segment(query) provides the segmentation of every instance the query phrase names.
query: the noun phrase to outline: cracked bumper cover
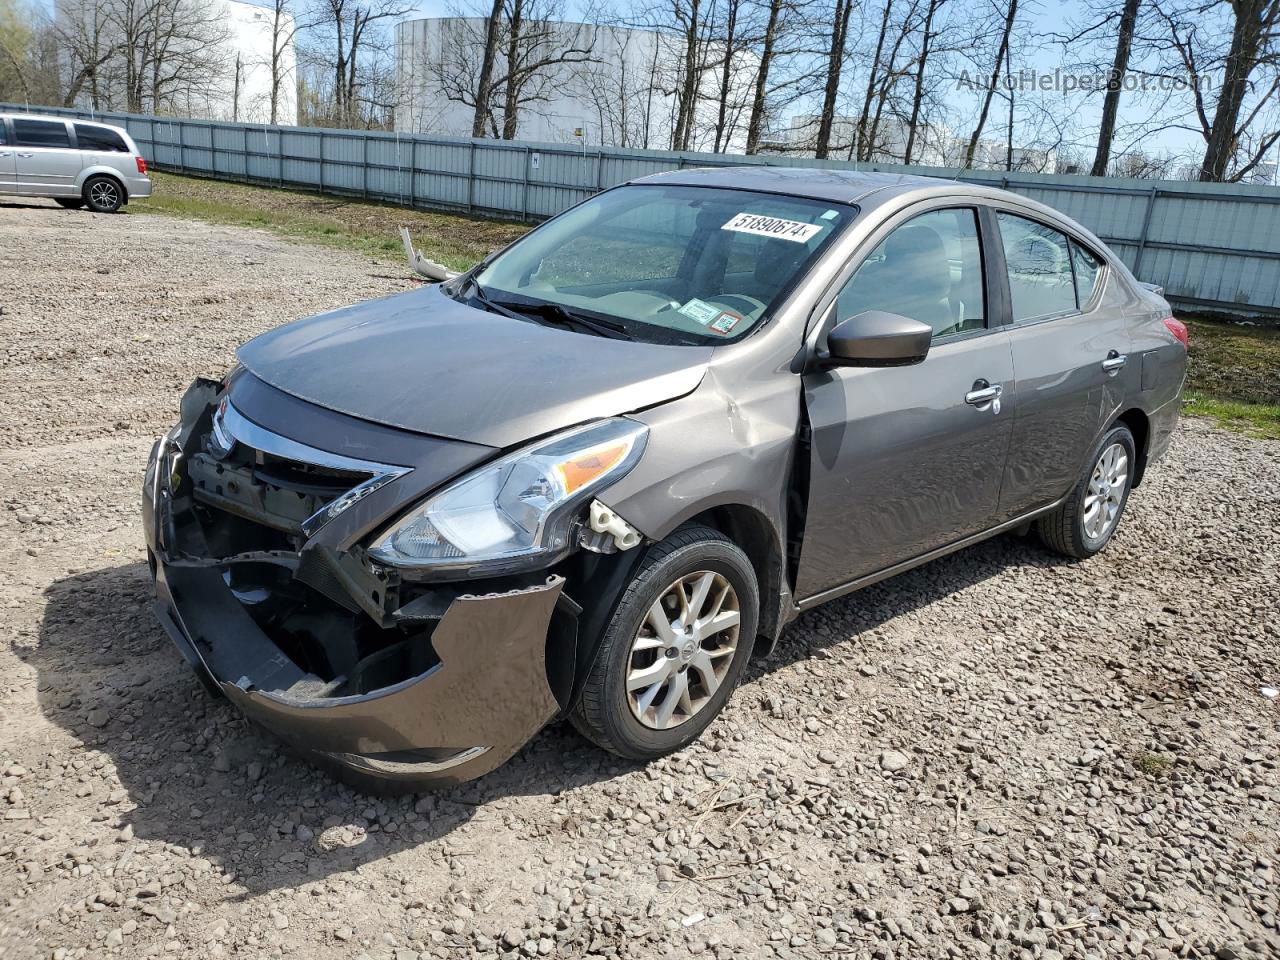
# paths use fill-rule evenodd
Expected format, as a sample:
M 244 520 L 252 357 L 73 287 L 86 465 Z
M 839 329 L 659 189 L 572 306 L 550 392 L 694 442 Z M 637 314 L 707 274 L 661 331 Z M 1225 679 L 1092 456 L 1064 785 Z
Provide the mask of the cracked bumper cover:
M 426 786 L 463 782 L 491 771 L 509 758 L 557 713 L 559 706 L 548 684 L 545 659 L 548 626 L 565 580 L 559 576 L 527 589 L 484 595 L 461 594 L 449 604 L 430 640 L 440 662 L 423 673 L 365 694 L 336 697 L 306 696 L 307 675 L 261 630 L 232 593 L 218 567 L 174 563 L 167 548 L 173 521 L 165 482 L 167 439 L 160 439 L 151 452 L 143 494 L 144 529 L 153 564 L 157 593 L 156 612 L 166 631 L 207 686 L 226 695 L 244 714 L 299 748 L 327 762 L 380 778 Z

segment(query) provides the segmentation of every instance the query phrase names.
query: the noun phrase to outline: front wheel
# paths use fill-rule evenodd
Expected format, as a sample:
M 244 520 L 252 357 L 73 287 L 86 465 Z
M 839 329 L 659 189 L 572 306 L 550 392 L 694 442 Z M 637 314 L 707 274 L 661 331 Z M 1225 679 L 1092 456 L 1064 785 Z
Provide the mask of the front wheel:
M 83 199 L 91 210 L 98 213 L 116 213 L 124 202 L 124 191 L 120 184 L 109 176 L 97 176 L 89 179 L 85 184 L 83 190 Z
M 1101 551 L 1113 536 L 1123 514 L 1131 488 L 1136 457 L 1136 443 L 1130 430 L 1121 423 L 1107 432 L 1091 453 L 1081 477 L 1064 503 L 1036 523 L 1039 536 L 1050 549 L 1070 557 L 1085 559 Z
M 710 527 L 691 525 L 680 529 L 653 548 L 626 589 L 606 633 L 594 665 L 570 718 L 580 733 L 604 749 L 631 760 L 651 760 L 680 749 L 698 737 L 720 711 L 739 680 L 751 652 L 758 620 L 759 600 L 757 581 L 749 559 L 737 545 Z

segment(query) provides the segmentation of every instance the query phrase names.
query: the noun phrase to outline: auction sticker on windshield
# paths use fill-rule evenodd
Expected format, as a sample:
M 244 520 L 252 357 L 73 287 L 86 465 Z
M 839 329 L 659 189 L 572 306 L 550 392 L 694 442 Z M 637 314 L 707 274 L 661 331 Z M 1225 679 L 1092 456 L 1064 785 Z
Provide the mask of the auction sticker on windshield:
M 787 240 L 799 243 L 805 243 L 825 227 L 821 224 L 812 224 L 772 217 L 747 213 L 740 213 L 723 225 L 722 229 Z
M 720 308 L 696 298 L 694 298 L 678 308 L 678 312 L 705 326 L 711 323 L 722 312 Z

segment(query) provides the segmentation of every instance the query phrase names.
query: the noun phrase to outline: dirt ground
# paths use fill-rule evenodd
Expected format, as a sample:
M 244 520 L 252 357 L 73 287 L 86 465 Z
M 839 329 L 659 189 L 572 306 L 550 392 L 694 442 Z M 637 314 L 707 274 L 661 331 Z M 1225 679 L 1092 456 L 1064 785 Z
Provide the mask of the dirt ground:
M 175 419 L 178 397 L 195 374 L 223 372 L 241 340 L 294 317 L 410 287 L 405 271 L 349 254 L 289 244 L 260 232 L 150 216 L 102 217 L 39 202 L 0 205 L 0 650 L 0 958 L 281 957 L 392 960 L 480 956 L 958 958 L 1279 957 L 1280 772 L 1280 620 L 1280 443 L 1252 440 L 1190 421 L 1139 490 L 1112 547 L 1089 563 L 1060 562 L 1029 540 L 1002 537 L 809 613 L 790 627 L 774 657 L 758 663 L 703 741 L 647 768 L 616 761 L 555 725 L 495 774 L 453 791 L 389 801 L 358 795 L 293 757 L 202 691 L 154 620 L 139 517 L 139 485 L 149 441 Z

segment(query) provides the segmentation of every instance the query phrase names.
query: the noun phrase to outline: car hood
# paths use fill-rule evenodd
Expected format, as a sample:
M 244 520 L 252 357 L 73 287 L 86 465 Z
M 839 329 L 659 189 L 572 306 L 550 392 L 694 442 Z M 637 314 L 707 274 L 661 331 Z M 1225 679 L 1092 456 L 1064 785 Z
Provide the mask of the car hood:
M 249 341 L 238 350 L 239 361 L 257 377 L 280 390 L 320 406 L 370 421 L 421 433 L 503 448 L 588 420 L 631 412 L 691 393 L 702 379 L 712 347 L 659 345 L 604 338 L 508 317 L 458 303 L 434 286 L 418 290 L 367 302 L 287 324 Z

